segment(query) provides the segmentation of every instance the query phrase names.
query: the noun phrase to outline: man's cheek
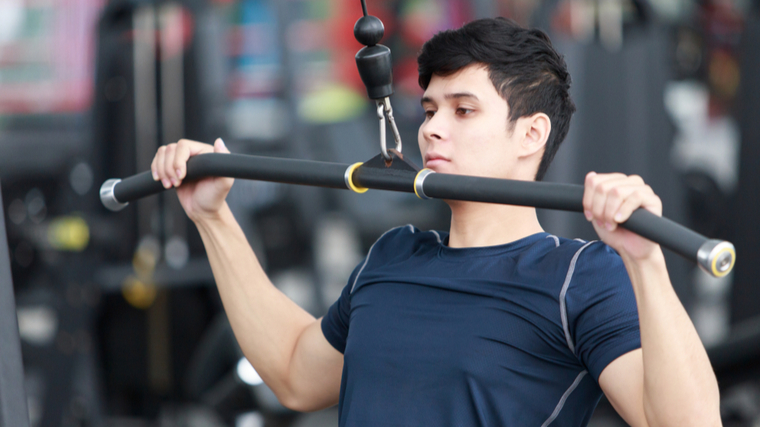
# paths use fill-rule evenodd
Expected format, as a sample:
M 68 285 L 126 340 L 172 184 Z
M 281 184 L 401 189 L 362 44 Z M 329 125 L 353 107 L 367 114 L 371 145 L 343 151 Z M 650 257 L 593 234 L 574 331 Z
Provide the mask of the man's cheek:
M 424 137 L 423 136 L 422 129 L 421 126 L 418 132 L 418 146 L 420 150 L 422 155 L 424 156 L 427 147 L 425 141 Z

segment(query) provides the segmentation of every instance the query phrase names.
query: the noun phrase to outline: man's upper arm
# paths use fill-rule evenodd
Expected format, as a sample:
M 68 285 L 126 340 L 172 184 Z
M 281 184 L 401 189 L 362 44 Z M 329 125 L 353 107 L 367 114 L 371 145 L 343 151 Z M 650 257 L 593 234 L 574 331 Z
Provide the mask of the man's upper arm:
M 596 380 L 615 409 L 632 426 L 647 426 L 643 408 L 643 366 L 637 305 L 630 279 L 619 256 L 604 244 L 595 243 L 588 246 L 578 259 L 570 287 L 566 295 L 570 334 L 575 342 L 575 354 Z
M 332 406 L 338 403 L 343 365 L 343 355 L 332 346 L 326 339 L 322 331 L 320 318 L 304 330 L 299 339 L 294 352 L 289 372 L 291 387 L 294 398 L 292 402 L 282 402 L 287 406 L 299 411 L 313 411 Z
M 640 328 L 636 300 L 630 280 L 620 257 L 606 245 L 597 242 L 586 246 L 578 258 L 573 275 L 565 296 L 565 301 L 569 339 L 574 346 L 573 352 L 597 382 L 602 371 L 618 358 L 640 347 Z
M 640 348 L 622 355 L 609 363 L 599 376 L 599 384 L 605 395 L 620 416 L 631 426 L 647 426 L 643 403 L 643 363 L 642 352 Z
M 343 365 L 343 352 L 348 334 L 350 309 L 350 296 L 352 284 L 358 274 L 360 267 L 356 266 L 339 298 L 329 309 L 324 317 L 318 319 L 300 334 L 289 369 L 290 386 L 294 401 L 288 407 L 301 411 L 312 411 L 338 404 Z

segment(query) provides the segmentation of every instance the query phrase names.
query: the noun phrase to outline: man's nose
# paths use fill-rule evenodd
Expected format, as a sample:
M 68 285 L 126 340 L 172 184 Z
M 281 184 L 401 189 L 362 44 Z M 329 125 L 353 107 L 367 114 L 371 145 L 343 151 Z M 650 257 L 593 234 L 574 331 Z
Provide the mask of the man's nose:
M 445 139 L 448 133 L 446 121 L 441 113 L 436 113 L 425 122 L 424 122 L 422 126 L 422 130 L 424 137 L 428 140 L 432 140 L 436 139 L 438 140 Z

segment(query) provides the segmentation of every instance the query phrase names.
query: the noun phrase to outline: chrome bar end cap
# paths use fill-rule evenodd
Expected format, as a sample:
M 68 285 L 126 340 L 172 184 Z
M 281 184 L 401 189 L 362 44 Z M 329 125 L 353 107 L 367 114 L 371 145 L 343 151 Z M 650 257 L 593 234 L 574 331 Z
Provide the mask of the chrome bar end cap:
M 697 256 L 697 261 L 700 268 L 707 273 L 714 277 L 723 277 L 730 273 L 734 266 L 736 257 L 736 253 L 734 245 L 731 242 L 714 239 L 712 239 L 705 242 L 698 251 Z
M 114 189 L 115 185 L 122 181 L 119 179 L 113 178 L 115 179 L 110 179 L 104 182 L 100 189 L 100 197 L 101 201 L 106 208 L 114 212 L 119 211 L 126 207 L 129 203 L 123 203 L 118 201 L 115 197 L 114 193 Z

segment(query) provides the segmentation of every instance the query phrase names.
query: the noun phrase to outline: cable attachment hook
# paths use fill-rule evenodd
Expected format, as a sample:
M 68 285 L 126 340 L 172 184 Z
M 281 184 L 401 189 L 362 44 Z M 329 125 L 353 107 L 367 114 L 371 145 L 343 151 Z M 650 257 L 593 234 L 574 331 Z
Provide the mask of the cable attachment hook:
M 402 147 L 401 138 L 394 118 L 389 96 L 393 94 L 391 52 L 389 48 L 379 43 L 384 34 L 384 26 L 380 19 L 367 13 L 366 3 L 362 0 L 363 16 L 358 19 L 354 27 L 354 34 L 356 39 L 365 46 L 355 55 L 358 71 L 367 89 L 368 97 L 376 102 L 378 118 L 380 122 L 380 138 L 381 152 L 386 161 L 391 161 L 391 157 L 388 153 L 386 146 L 386 139 L 385 122 L 386 116 L 390 123 L 396 144 L 396 150 L 400 152 Z
M 381 153 L 386 161 L 391 161 L 392 159 L 387 150 L 386 141 L 386 116 L 390 123 L 396 145 L 395 148 L 397 152 L 401 153 L 402 149 L 402 144 L 401 137 L 394 119 L 392 108 L 388 97 L 376 101 L 377 115 L 380 123 L 380 139 Z
M 376 103 L 376 107 L 377 115 L 379 120 L 380 138 L 381 153 L 383 157 L 386 161 L 392 161 L 391 156 L 388 154 L 386 144 L 386 127 L 384 109 L 384 103 L 379 100 Z
M 389 97 L 386 97 L 382 100 L 384 108 L 384 112 L 387 117 L 391 127 L 396 145 L 395 149 L 400 153 L 402 152 L 402 142 L 400 134 L 393 115 L 393 110 L 390 101 Z

